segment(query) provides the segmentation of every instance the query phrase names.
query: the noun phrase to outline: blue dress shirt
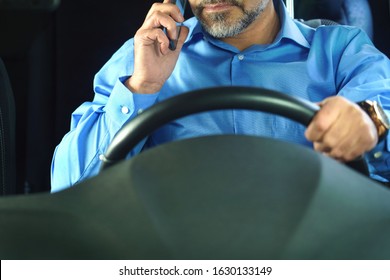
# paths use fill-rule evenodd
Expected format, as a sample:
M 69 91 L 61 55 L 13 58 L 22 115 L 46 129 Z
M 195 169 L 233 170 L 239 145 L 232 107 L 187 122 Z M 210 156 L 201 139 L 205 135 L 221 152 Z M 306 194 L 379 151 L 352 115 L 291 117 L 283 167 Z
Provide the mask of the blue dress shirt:
M 184 23 L 191 30 L 180 54 L 176 67 L 160 92 L 153 94 L 136 94 L 129 91 L 123 83 L 133 72 L 133 39 L 128 40 L 111 58 L 96 75 L 94 81 L 94 98 L 92 102 L 85 102 L 72 113 L 71 129 L 56 148 L 52 163 L 52 192 L 59 191 L 98 173 L 100 166 L 99 156 L 103 154 L 117 132 L 125 123 L 150 106 L 164 99 L 196 89 L 219 86 L 252 86 L 271 89 L 316 102 L 337 94 L 345 97 L 352 101 L 377 100 L 386 111 L 390 109 L 390 60 L 375 48 L 366 34 L 359 28 L 344 26 L 321 26 L 315 30 L 297 21 L 290 18 L 282 1 L 274 1 L 281 21 L 281 29 L 273 43 L 268 45 L 254 45 L 242 51 L 204 33 L 200 24 L 194 17 Z M 150 147 L 175 139 L 180 139 L 203 135 L 220 134 L 248 134 L 275 138 L 312 147 L 312 143 L 308 142 L 304 136 L 305 127 L 295 122 L 282 117 L 260 112 L 241 110 L 222 110 L 197 114 L 177 120 L 161 128 L 129 153 L 129 158 L 139 152 L 145 146 Z M 386 182 L 390 177 L 389 163 L 390 165 L 389 142 L 387 139 L 366 155 L 372 178 Z

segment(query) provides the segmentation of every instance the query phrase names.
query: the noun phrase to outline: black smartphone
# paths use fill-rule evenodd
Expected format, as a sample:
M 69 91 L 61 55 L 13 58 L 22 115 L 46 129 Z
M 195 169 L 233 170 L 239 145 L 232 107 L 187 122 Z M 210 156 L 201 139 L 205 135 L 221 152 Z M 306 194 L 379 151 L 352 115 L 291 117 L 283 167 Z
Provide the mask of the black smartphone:
M 177 42 L 179 37 L 182 24 L 183 23 L 178 23 L 177 26 L 177 30 L 178 30 L 176 39 L 170 39 L 169 45 L 169 49 L 174 50 L 176 49 Z M 185 12 L 187 1 L 188 0 L 171 0 L 171 3 L 176 4 L 180 10 L 180 12 L 182 13 L 183 17 Z M 164 28 L 165 32 L 167 31 Z

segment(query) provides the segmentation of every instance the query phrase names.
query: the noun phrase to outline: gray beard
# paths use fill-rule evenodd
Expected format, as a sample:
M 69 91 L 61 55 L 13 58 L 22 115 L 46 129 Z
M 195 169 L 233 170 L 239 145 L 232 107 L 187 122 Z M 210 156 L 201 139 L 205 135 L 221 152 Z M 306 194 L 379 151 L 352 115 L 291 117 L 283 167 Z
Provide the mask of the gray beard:
M 243 10 L 244 14 L 242 18 L 235 22 L 229 22 L 228 13 L 221 13 L 210 16 L 208 20 L 213 22 L 211 25 L 207 23 L 207 21 L 197 15 L 197 17 L 205 31 L 213 37 L 221 39 L 235 36 L 240 33 L 244 30 L 260 16 L 263 12 L 269 1 L 270 0 L 263 0 L 259 6 L 254 9 L 250 10 Z

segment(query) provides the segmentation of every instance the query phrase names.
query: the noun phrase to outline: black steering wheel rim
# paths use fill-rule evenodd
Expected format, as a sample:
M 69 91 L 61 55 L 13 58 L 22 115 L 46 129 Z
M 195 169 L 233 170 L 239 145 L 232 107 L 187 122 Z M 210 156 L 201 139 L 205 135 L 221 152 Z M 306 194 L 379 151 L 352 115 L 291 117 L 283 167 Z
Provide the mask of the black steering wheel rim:
M 224 109 L 246 109 L 271 113 L 285 117 L 307 126 L 319 109 L 319 106 L 304 99 L 292 96 L 273 90 L 256 87 L 234 86 L 224 86 L 220 87 L 214 87 L 196 90 L 172 97 L 154 105 L 146 110 L 136 117 L 125 124 L 115 136 L 107 149 L 106 153 L 101 157 L 102 163 L 100 170 L 103 170 L 126 158 L 127 154 L 141 141 L 160 127 L 176 119 L 197 113 L 208 111 Z M 356 169 L 356 161 L 353 165 L 355 169 L 367 175 L 369 172 L 358 163 Z
M 261 111 L 281 115 L 289 118 L 307 126 L 310 122 L 319 108 L 318 106 L 305 100 L 294 97 L 272 90 L 262 88 L 235 86 L 226 86 L 222 87 L 215 87 L 191 91 L 165 100 L 149 108 L 133 119 L 127 122 L 115 136 L 102 159 L 101 171 L 106 168 L 125 158 L 128 153 L 143 139 L 149 135 L 161 126 L 179 118 L 193 114 L 207 111 L 223 109 L 245 109 Z

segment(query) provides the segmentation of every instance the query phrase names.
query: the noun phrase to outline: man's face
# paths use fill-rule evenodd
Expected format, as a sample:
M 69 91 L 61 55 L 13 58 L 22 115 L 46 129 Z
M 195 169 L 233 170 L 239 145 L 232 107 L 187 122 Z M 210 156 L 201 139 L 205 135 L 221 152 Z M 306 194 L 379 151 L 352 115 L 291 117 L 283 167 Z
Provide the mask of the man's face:
M 204 29 L 212 36 L 218 38 L 223 38 L 232 37 L 240 33 L 244 30 L 261 15 L 270 0 L 189 0 L 190 3 L 195 16 L 199 19 Z

